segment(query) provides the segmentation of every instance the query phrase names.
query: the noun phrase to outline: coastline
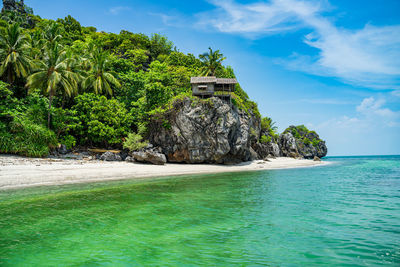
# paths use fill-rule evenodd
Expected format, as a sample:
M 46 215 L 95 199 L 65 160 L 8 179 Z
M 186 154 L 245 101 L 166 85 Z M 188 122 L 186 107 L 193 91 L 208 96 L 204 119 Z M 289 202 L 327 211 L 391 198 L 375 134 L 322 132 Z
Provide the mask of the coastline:
M 117 180 L 136 179 L 153 178 L 171 176 L 236 172 L 270 170 L 322 166 L 329 164 L 329 162 L 290 158 L 282 157 L 265 161 L 260 160 L 233 165 L 191 164 L 168 163 L 165 165 L 152 165 L 139 163 L 94 161 L 76 160 L 28 158 L 10 155 L 0 155 L 0 190 L 15 189 L 30 187 L 84 183 L 114 181 Z

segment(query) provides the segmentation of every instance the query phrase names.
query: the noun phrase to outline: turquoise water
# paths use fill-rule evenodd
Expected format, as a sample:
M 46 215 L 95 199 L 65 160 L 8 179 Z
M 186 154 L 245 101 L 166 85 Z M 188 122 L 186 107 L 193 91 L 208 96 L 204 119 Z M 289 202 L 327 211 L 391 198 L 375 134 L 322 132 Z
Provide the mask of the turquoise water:
M 0 266 L 98 266 L 197 266 L 313 266 L 317 265 L 336 266 L 400 266 L 400 157 L 379 157 L 327 158 L 335 164 L 322 167 L 242 173 L 194 176 L 139 182 L 119 182 L 74 186 L 48 187 L 0 192 Z

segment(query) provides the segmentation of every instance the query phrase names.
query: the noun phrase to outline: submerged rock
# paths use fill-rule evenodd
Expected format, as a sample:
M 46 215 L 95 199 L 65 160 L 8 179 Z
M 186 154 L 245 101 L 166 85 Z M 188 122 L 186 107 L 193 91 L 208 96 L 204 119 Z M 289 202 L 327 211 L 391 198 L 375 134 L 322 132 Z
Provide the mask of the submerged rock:
M 202 163 L 214 163 L 229 164 L 252 160 L 258 157 L 257 153 L 251 148 L 251 144 L 257 142 L 260 131 L 260 119 L 255 116 L 242 111 L 217 98 L 211 98 L 207 100 L 194 100 L 186 97 L 185 99 L 175 102 L 170 110 L 164 114 L 154 118 L 150 125 L 150 133 L 149 140 L 156 146 L 161 147 L 169 162 Z

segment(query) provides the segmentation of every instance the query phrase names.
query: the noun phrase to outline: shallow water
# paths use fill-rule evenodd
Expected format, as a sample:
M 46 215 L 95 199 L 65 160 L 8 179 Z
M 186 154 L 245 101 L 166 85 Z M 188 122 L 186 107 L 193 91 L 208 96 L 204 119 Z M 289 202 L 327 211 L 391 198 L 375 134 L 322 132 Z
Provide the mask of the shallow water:
M 0 192 L 0 266 L 53 266 L 72 265 L 87 266 L 98 265 L 121 266 L 193 266 L 197 265 L 212 266 L 247 265 L 296 266 L 328 265 L 333 266 L 400 266 L 400 157 L 363 157 L 329 158 L 334 164 L 322 167 L 242 173 L 195 176 L 136 182 L 132 181 L 53 187 L 47 187 Z

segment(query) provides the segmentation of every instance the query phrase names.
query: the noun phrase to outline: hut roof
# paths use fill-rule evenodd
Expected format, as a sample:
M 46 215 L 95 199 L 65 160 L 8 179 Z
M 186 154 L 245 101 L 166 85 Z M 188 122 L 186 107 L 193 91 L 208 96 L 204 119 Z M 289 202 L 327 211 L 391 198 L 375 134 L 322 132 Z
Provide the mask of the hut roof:
M 216 84 L 236 84 L 237 82 L 237 80 L 233 78 L 217 78 Z
M 192 84 L 203 83 L 216 83 L 217 79 L 217 78 L 213 76 L 209 76 L 207 77 L 191 77 L 191 82 Z
M 237 80 L 232 78 L 217 78 L 213 76 L 208 76 L 210 77 L 191 77 L 191 83 L 193 84 L 204 83 L 208 83 L 225 84 L 236 84 L 237 82 Z

